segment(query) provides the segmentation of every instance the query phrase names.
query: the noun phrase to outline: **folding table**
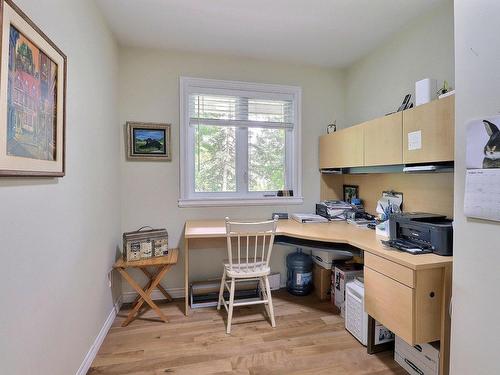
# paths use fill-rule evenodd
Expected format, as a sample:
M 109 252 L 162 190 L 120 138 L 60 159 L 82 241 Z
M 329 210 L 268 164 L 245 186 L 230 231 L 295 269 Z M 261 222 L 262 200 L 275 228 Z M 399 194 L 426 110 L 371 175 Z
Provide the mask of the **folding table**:
M 172 266 L 176 264 L 178 259 L 178 249 L 169 249 L 169 255 L 134 261 L 127 261 L 120 259 L 115 263 L 114 268 L 118 270 L 123 277 L 138 294 L 133 306 L 122 326 L 124 327 L 137 318 L 137 314 L 145 302 L 151 307 L 164 322 L 168 322 L 168 320 L 159 307 L 155 304 L 151 298 L 151 294 L 154 289 L 158 289 L 164 295 L 167 300 L 172 301 L 172 297 L 168 293 L 159 283 Z M 149 281 L 143 288 L 126 272 L 127 268 L 138 268 L 148 277 Z M 151 270 L 147 268 L 156 269 Z

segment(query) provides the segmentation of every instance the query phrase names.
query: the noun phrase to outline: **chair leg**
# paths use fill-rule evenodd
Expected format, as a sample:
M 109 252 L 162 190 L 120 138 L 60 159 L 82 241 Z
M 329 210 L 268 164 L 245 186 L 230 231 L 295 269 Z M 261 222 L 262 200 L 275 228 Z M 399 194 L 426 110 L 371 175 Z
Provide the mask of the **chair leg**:
M 262 300 L 266 300 L 267 298 L 267 294 L 264 279 L 263 277 L 260 277 L 259 280 L 260 289 L 261 293 L 261 298 Z M 264 306 L 265 309 L 268 317 L 271 321 L 271 314 L 269 308 L 268 303 L 265 303 Z
M 234 297 L 235 289 L 235 282 L 234 278 L 231 278 L 230 293 L 229 307 L 228 311 L 227 326 L 226 333 L 229 334 L 231 330 L 231 324 L 233 312 Z
M 273 328 L 276 326 L 274 314 L 274 312 L 272 300 L 270 286 L 269 281 L 267 276 L 264 277 L 267 297 L 268 301 L 271 324 Z
M 224 268 L 223 275 L 221 281 L 219 296 L 217 307 L 217 310 L 220 310 L 222 301 L 223 301 L 223 296 L 225 285 L 226 273 L 225 266 Z

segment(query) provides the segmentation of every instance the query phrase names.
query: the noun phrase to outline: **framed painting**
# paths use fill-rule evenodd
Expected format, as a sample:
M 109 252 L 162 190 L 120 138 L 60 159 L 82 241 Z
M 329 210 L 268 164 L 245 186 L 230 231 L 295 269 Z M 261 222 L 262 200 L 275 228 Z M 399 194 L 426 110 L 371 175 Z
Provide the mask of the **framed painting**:
M 0 0 L 0 46 L 1 54 L 0 77 L 0 176 L 39 176 L 62 177 L 65 173 L 65 107 L 67 59 L 62 52 L 11 0 Z
M 149 123 L 131 122 L 127 122 L 127 142 L 128 158 L 135 160 L 156 160 L 171 161 L 171 152 L 170 141 L 171 139 L 170 124 Z
M 345 185 L 344 183 L 343 188 L 343 201 L 347 202 L 348 203 L 352 203 L 352 199 L 360 198 L 359 197 L 359 187 L 356 185 Z

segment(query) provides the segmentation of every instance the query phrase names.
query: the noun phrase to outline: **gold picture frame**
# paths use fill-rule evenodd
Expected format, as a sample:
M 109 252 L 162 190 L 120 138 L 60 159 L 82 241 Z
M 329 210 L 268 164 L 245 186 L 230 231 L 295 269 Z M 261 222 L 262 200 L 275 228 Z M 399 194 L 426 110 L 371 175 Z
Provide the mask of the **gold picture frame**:
M 0 0 L 0 48 L 1 54 L 0 77 L 0 176 L 61 177 L 65 175 L 65 134 L 67 57 L 11 0 Z
M 127 122 L 126 126 L 127 130 L 127 159 L 134 160 L 171 161 L 171 124 L 140 122 Z

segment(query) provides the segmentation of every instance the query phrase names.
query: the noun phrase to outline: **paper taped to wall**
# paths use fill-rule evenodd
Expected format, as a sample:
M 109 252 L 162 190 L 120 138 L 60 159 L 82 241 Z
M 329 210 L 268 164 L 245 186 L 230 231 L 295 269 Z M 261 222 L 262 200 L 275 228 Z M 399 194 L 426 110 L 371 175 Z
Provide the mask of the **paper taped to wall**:
M 500 170 L 476 169 L 478 170 L 468 170 L 466 176 L 466 189 L 464 210 L 466 216 L 491 220 L 500 221 Z
M 490 220 L 500 221 L 500 132 L 499 128 L 500 122 L 500 116 L 493 117 L 470 121 L 467 125 L 467 144 L 466 163 L 467 167 L 466 178 L 464 206 L 465 216 Z
M 419 131 L 409 132 L 408 135 L 408 150 L 410 151 L 414 150 L 418 150 L 422 148 L 422 133 L 420 129 Z

